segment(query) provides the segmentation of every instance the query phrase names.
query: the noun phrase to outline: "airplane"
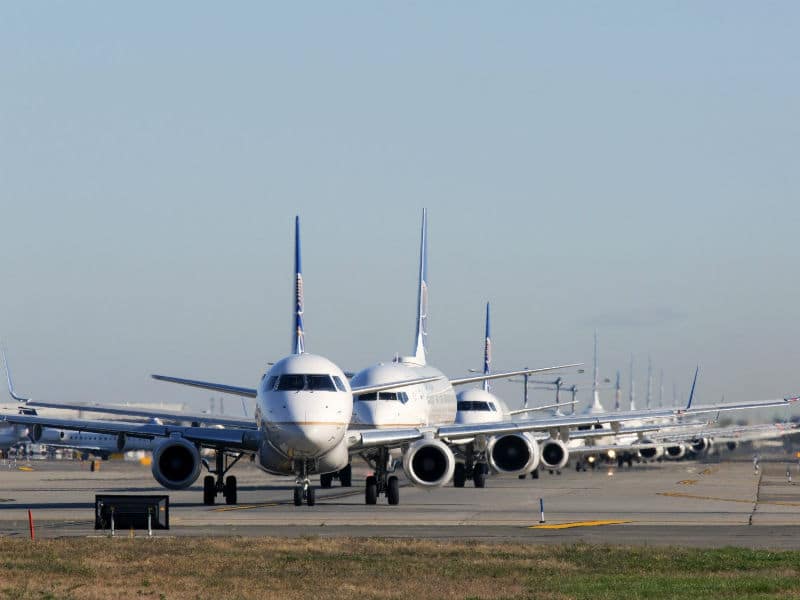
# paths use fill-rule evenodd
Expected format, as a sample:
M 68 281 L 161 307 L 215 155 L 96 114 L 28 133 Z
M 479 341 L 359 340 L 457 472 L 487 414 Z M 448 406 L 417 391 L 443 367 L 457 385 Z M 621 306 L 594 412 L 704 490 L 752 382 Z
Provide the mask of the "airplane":
M 168 489 L 186 489 L 196 481 L 204 464 L 199 455 L 202 447 L 215 453 L 216 468 L 203 479 L 203 503 L 212 504 L 220 493 L 228 504 L 237 504 L 236 476 L 226 474 L 245 455 L 253 456 L 257 467 L 273 475 L 295 476 L 294 505 L 315 505 L 315 493 L 309 478 L 313 474 L 335 473 L 346 467 L 352 457 L 376 450 L 378 457 L 392 450 L 401 452 L 404 471 L 413 484 L 427 488 L 442 486 L 451 480 L 456 463 L 449 442 L 468 438 L 515 435 L 526 432 L 559 430 L 602 421 L 599 417 L 578 415 L 491 423 L 424 425 L 362 429 L 350 428 L 350 419 L 355 405 L 352 397 L 408 389 L 422 389 L 435 401 L 429 404 L 430 414 L 455 413 L 456 404 L 452 386 L 518 374 L 544 372 L 575 365 L 567 365 L 447 380 L 440 372 L 424 365 L 424 344 L 427 316 L 427 295 L 423 254 L 418 311 L 417 352 L 408 362 L 397 361 L 398 368 L 389 372 L 400 376 L 386 381 L 386 372 L 377 373 L 373 367 L 364 372 L 381 375 L 382 382 L 359 381 L 358 373 L 349 384 L 344 372 L 329 359 L 306 352 L 303 322 L 303 285 L 300 257 L 299 217 L 295 219 L 295 300 L 293 353 L 275 363 L 262 377 L 256 389 L 204 381 L 157 376 L 163 380 L 257 399 L 254 421 L 227 418 L 227 426 L 183 425 L 55 418 L 32 415 L 5 415 L 6 422 L 30 427 L 34 439 L 47 427 L 116 435 L 121 445 L 129 436 L 154 440 L 152 471 L 155 480 Z M 616 424 L 627 420 L 782 405 L 796 401 L 797 397 L 766 401 L 606 414 L 601 419 Z M 400 502 L 396 476 L 385 479 L 390 505 Z M 377 477 L 367 481 L 365 498 L 369 505 L 377 500 Z

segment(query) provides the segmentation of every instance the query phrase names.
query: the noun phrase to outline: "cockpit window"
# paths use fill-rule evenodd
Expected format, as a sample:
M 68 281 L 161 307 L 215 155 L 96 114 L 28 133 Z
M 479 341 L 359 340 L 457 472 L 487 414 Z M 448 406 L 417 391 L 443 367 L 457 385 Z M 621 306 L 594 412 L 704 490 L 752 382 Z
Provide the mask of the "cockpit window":
M 273 390 L 275 386 L 275 384 L 278 378 L 277 376 L 270 376 L 267 381 L 265 387 L 266 390 Z
M 300 374 L 286 374 L 280 376 L 276 389 L 278 391 L 299 391 L 303 390 L 318 391 L 336 391 L 336 387 L 330 375 L 324 374 L 310 374 L 306 375 Z
M 377 399 L 378 394 L 373 392 L 374 393 L 367 393 L 359 395 L 358 398 L 359 401 L 376 401 Z
M 343 382 L 340 377 L 334 375 L 333 377 L 336 387 L 339 391 L 346 392 L 347 390 Z
M 491 411 L 490 405 L 488 402 L 480 401 L 458 401 L 457 406 L 457 411 Z
M 299 391 L 304 389 L 305 381 L 304 375 L 294 374 L 286 374 L 280 376 L 277 386 L 277 391 Z
M 329 375 L 312 374 L 306 376 L 307 385 L 307 389 L 314 391 L 337 391 L 333 381 Z

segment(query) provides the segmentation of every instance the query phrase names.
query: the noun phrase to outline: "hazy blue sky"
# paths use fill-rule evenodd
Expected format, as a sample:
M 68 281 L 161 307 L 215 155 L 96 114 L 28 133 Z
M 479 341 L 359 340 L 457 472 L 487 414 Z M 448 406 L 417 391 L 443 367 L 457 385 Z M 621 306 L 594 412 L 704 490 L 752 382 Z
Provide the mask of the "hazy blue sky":
M 152 371 L 254 386 L 266 364 L 290 351 L 292 218 L 300 213 L 304 235 L 307 347 L 352 370 L 412 349 L 419 209 L 430 209 L 430 361 L 454 376 L 481 365 L 483 302 L 492 300 L 495 368 L 591 360 L 592 331 L 599 329 L 602 373 L 610 377 L 636 355 L 639 389 L 643 392 L 647 355 L 666 373 L 667 398 L 671 400 L 673 380 L 685 394 L 696 361 L 704 366 L 698 392 L 706 401 L 772 397 L 800 391 L 798 239 L 800 215 L 800 3 L 726 2 L 424 3 L 382 2 L 281 4 L 49 2 L 4 3 L 0 10 L 0 333 L 10 348 L 18 388 L 40 399 L 191 402 L 205 408 L 210 394 L 149 381 Z M 498 390 L 517 404 L 519 389 L 510 384 Z

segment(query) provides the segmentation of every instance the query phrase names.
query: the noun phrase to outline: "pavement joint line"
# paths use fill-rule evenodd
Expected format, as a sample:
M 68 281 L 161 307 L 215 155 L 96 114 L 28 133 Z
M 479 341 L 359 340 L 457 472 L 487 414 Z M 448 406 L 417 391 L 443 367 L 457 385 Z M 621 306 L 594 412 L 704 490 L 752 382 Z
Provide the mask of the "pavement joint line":
M 570 522 L 558 524 L 541 524 L 529 526 L 528 529 L 544 529 L 553 530 L 566 529 L 580 527 L 589 527 L 596 526 L 613 525 L 630 523 L 633 521 L 627 520 L 594 520 L 592 521 L 586 521 Z
M 680 498 L 730 502 L 753 504 L 753 499 L 742 499 L 715 497 L 711 496 L 694 495 L 681 492 L 658 492 L 657 495 Z M 800 507 L 800 502 L 776 501 L 758 501 L 759 504 L 766 505 L 788 506 L 795 507 Z

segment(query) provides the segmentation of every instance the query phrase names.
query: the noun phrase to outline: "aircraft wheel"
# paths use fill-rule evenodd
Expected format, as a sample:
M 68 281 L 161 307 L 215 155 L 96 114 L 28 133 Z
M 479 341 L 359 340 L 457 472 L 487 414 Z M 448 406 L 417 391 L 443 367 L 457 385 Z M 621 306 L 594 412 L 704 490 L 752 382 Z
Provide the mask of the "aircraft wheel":
M 203 484 L 203 501 L 204 505 L 214 505 L 215 502 L 216 492 L 215 480 L 213 476 L 208 475 L 204 477 Z
M 484 463 L 478 463 L 475 468 L 473 475 L 473 483 L 476 488 L 484 488 L 486 481 L 486 471 Z
M 518 479 L 522 480 L 526 479 L 527 475 L 525 474 L 520 474 L 519 476 L 518 474 Z
M 387 489 L 387 493 L 388 503 L 391 505 L 395 505 L 399 504 L 399 482 L 397 476 L 391 476 L 388 480 Z
M 303 490 L 302 486 L 295 486 L 294 490 L 294 494 L 293 498 L 295 506 L 301 506 L 303 501 Z
M 352 468 L 350 464 L 339 471 L 339 479 L 342 487 L 351 487 L 352 483 Z
M 315 490 L 313 487 L 309 486 L 306 490 L 306 502 L 308 506 L 314 506 L 315 504 Z
M 466 469 L 463 463 L 457 463 L 455 467 L 453 478 L 453 486 L 459 488 L 463 488 L 465 484 L 466 478 Z
M 539 472 L 538 468 L 536 469 L 534 469 L 531 473 L 531 478 L 534 479 L 539 479 Z
M 375 476 L 369 476 L 366 478 L 365 495 L 365 503 L 368 505 L 375 505 L 377 501 L 377 484 Z
M 320 487 L 326 489 L 331 487 L 332 485 L 333 474 L 329 473 L 325 473 L 320 475 Z
M 226 479 L 223 495 L 225 496 L 226 504 L 231 505 L 237 504 L 237 499 L 238 494 L 237 487 L 237 480 L 235 476 L 229 476 Z

